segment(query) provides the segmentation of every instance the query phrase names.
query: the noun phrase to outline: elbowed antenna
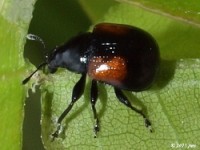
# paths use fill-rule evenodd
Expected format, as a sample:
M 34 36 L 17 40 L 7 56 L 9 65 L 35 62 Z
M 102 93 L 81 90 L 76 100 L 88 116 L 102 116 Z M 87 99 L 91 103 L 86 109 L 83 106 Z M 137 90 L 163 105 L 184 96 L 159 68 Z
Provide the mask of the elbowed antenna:
M 26 38 L 29 40 L 41 42 L 40 43 L 43 45 L 44 49 L 46 49 L 46 47 L 44 41 L 42 40 L 43 39 L 38 36 L 33 34 L 27 34 Z M 26 84 L 31 78 L 39 69 L 47 64 L 48 63 L 44 62 L 40 64 L 34 72 L 30 74 L 27 78 L 22 81 L 22 84 Z
M 45 61 L 44 63 L 40 64 L 34 72 L 30 74 L 27 78 L 22 81 L 22 84 L 26 84 L 31 78 L 39 69 L 47 64 Z

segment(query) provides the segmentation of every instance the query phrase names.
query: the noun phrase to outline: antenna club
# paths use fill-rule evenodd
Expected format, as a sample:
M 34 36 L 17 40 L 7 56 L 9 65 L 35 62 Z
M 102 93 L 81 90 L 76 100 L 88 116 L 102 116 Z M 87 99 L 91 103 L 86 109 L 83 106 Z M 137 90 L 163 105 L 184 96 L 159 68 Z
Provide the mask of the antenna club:
M 43 39 L 36 35 L 32 34 L 27 34 L 26 38 L 29 40 L 41 42 L 40 43 L 43 45 L 44 49 L 46 49 L 45 43 L 44 43 Z

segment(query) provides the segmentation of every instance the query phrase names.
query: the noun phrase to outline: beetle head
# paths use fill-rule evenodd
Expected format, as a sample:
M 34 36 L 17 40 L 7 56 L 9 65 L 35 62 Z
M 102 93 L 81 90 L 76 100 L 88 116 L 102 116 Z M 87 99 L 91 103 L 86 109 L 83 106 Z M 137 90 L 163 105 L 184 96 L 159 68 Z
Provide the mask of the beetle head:
M 57 64 L 56 59 L 57 61 L 56 56 L 57 58 L 56 52 L 57 54 L 57 48 L 55 48 L 51 53 L 47 53 L 45 56 L 46 62 L 48 69 L 49 72 L 51 73 L 55 73 L 56 72 L 58 67 Z

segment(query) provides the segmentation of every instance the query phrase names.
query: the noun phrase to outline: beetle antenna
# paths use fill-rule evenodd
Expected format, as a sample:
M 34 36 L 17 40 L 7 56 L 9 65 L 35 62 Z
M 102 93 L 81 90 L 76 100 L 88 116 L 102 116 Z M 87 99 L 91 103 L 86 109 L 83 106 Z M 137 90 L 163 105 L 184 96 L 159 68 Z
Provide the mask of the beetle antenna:
M 34 72 L 30 74 L 27 78 L 22 81 L 22 84 L 26 84 L 31 78 L 39 69 L 47 64 L 45 61 L 44 63 L 40 64 Z
M 36 35 L 32 34 L 27 34 L 26 38 L 29 40 L 41 42 L 40 43 L 43 45 L 44 49 L 46 49 L 45 43 L 44 43 L 43 39 Z

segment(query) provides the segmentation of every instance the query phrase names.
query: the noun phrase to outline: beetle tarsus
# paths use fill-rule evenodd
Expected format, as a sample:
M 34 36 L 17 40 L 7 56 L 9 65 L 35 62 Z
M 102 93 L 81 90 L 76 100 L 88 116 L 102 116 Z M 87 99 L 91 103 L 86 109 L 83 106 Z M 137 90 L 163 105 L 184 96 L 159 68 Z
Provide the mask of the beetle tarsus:
M 145 126 L 150 130 L 148 131 L 153 132 L 151 125 L 150 119 L 149 121 L 147 118 L 143 118 L 145 119 Z
M 100 130 L 99 124 L 99 120 L 97 119 L 96 118 L 96 123 L 94 127 L 94 138 L 98 137 L 97 136 L 97 134 Z
M 97 132 L 98 133 L 100 129 L 99 125 L 99 121 L 97 113 L 95 106 L 98 96 L 98 94 L 97 81 L 93 80 L 92 79 L 91 91 L 90 96 L 92 109 L 95 121 L 94 130 L 94 135 L 95 133 L 94 138 L 98 137 L 97 136 Z
M 52 138 L 52 142 L 57 138 L 58 138 L 59 135 L 61 131 L 61 124 L 58 124 L 57 128 L 55 132 L 51 134 Z

